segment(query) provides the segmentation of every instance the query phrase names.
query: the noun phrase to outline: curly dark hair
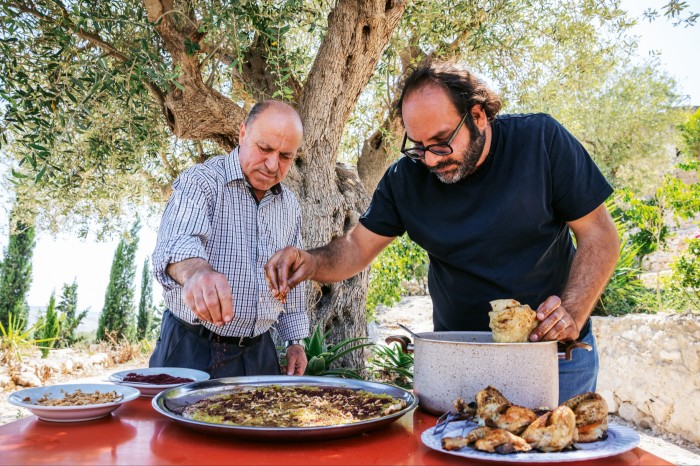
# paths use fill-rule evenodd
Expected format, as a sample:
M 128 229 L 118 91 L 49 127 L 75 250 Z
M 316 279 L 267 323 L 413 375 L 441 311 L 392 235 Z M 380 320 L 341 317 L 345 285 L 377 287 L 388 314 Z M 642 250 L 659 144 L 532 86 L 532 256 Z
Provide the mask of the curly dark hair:
M 488 121 L 492 121 L 501 109 L 502 103 L 501 99 L 478 78 L 468 71 L 460 68 L 453 62 L 432 60 L 428 59 L 418 65 L 404 80 L 402 93 L 395 106 L 394 111 L 401 118 L 402 105 L 405 98 L 412 93 L 432 84 L 440 86 L 447 91 L 450 99 L 460 114 L 466 113 L 475 105 L 480 105 L 486 114 Z M 471 131 L 472 119 L 468 117 L 467 121 Z

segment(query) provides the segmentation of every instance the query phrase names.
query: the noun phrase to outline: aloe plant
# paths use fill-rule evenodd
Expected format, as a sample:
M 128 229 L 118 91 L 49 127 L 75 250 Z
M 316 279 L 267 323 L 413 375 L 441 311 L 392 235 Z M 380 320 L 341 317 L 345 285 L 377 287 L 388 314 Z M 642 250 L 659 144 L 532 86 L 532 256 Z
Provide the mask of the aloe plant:
M 389 378 L 391 383 L 403 388 L 411 389 L 413 385 L 413 369 L 414 361 L 413 354 L 409 353 L 404 353 L 400 345 L 396 344 L 388 345 L 378 345 L 373 348 L 373 357 L 370 361 L 370 365 L 376 378 L 383 381 Z
M 350 352 L 359 350 L 365 347 L 374 345 L 369 342 L 361 343 L 368 338 L 359 337 L 346 339 L 339 343 L 334 345 L 330 345 L 327 340 L 332 330 L 323 332 L 319 323 L 311 335 L 303 339 L 303 344 L 306 354 L 308 362 L 305 375 L 320 376 L 334 376 L 357 379 L 363 379 L 358 370 L 347 368 L 330 368 L 331 364 Z

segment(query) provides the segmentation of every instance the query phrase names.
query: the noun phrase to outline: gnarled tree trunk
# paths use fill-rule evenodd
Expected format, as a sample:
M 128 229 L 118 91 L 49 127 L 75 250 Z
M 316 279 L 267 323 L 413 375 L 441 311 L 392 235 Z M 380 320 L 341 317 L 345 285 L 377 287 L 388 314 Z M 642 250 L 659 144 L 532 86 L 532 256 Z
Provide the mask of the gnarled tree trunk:
M 299 108 L 305 127 L 303 150 L 297 162 L 298 173 L 292 178 L 293 186 L 301 200 L 303 213 L 304 239 L 307 248 L 318 247 L 343 234 L 356 223 L 359 214 L 367 208 L 369 198 L 354 170 L 335 164 L 342 133 L 360 94 L 368 82 L 383 50 L 402 15 L 404 7 L 400 1 L 366 0 L 362 1 L 339 1 L 329 16 L 327 33 L 304 87 L 299 104 Z M 310 298 L 312 323 L 321 322 L 332 329 L 331 338 L 336 341 L 351 337 L 366 335 L 366 311 L 365 307 L 368 273 L 366 271 L 343 282 L 324 284 L 313 288 Z M 357 355 L 351 363 L 358 366 L 363 362 Z

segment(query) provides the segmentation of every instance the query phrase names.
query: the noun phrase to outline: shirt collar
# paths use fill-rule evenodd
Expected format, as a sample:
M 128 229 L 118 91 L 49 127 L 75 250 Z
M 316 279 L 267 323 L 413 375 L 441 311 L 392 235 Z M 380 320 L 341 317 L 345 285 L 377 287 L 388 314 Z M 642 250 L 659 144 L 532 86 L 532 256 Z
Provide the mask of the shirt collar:
M 225 182 L 229 183 L 236 180 L 242 180 L 247 187 L 252 187 L 245 178 L 240 163 L 238 148 L 237 146 L 225 159 Z M 282 188 L 280 182 L 271 187 L 269 191 L 274 195 L 278 195 L 282 193 Z

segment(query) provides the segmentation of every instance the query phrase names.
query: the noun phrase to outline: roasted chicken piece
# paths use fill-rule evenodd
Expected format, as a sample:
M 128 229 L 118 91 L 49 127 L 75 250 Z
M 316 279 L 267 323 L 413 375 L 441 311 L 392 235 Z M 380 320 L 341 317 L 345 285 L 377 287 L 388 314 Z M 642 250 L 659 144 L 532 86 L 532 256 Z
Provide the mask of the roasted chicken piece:
M 453 402 L 453 406 L 456 412 L 460 419 L 464 419 L 473 420 L 476 414 L 476 403 L 472 402 L 468 404 L 460 397 L 459 397 Z
M 578 433 L 576 427 L 576 418 L 572 410 L 567 406 L 561 405 L 552 411 L 546 413 L 538 418 L 527 427 L 521 436 L 532 448 L 545 452 L 557 452 L 573 445 L 578 439 Z
M 603 439 L 607 438 L 608 422 L 608 407 L 606 401 L 599 394 L 592 392 L 588 392 L 571 398 L 562 404 L 567 406 L 574 412 L 576 420 L 576 425 L 578 432 L 578 441 L 582 443 L 594 442 Z
M 479 427 L 469 432 L 466 436 L 454 437 L 446 437 L 442 439 L 442 447 L 446 450 L 456 450 L 464 447 L 470 444 L 474 443 L 475 449 L 493 453 L 507 454 L 515 452 L 526 452 L 532 449 L 530 445 L 521 438 L 505 430 L 496 428 L 484 427 Z
M 527 408 L 511 404 L 496 388 L 490 386 L 485 389 L 478 392 L 476 396 L 478 424 L 485 426 L 492 427 L 506 430 L 517 435 L 524 431 L 526 427 L 532 423 L 537 417 L 533 411 Z

